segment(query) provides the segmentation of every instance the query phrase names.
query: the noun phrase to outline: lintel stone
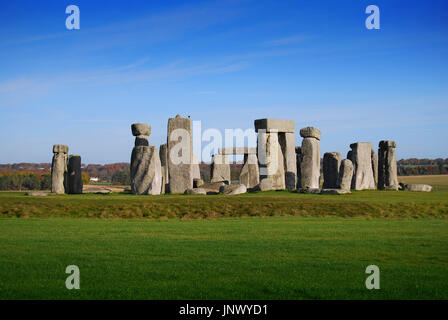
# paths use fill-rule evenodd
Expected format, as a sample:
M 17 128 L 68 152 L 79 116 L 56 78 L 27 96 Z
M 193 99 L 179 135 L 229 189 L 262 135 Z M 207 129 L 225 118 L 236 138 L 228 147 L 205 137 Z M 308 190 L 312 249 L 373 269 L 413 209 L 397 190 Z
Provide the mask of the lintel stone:
M 267 118 L 263 119 L 258 119 L 254 121 L 255 129 L 256 133 L 259 130 L 266 130 L 266 132 L 283 132 L 294 133 L 295 125 L 295 121 L 293 120 L 275 119 L 270 118 Z

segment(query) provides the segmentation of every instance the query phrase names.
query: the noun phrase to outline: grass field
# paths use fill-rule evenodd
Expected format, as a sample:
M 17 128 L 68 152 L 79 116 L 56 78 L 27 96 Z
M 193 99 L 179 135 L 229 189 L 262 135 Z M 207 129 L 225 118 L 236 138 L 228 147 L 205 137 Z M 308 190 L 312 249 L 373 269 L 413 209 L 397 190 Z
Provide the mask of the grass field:
M 136 196 L 124 194 L 33 197 L 17 192 L 0 192 L 0 261 L 0 299 L 329 299 L 448 299 L 448 187 L 448 176 L 434 177 L 414 177 L 420 183 L 434 184 L 438 191 L 422 193 L 383 191 L 364 191 L 342 196 L 332 195 L 309 195 L 286 192 L 259 193 L 235 196 Z M 72 264 L 79 266 L 81 273 L 81 290 L 66 290 L 65 285 L 65 267 Z M 381 271 L 381 290 L 366 290 L 364 283 L 366 278 L 365 269 L 370 264 L 378 265 Z

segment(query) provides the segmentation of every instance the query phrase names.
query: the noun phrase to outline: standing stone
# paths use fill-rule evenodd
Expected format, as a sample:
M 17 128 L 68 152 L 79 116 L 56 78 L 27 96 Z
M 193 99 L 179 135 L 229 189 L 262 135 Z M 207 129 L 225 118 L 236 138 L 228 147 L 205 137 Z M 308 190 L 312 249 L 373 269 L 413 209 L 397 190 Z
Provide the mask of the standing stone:
M 375 185 L 376 188 L 378 184 L 378 158 L 373 148 L 372 147 L 371 154 L 371 160 L 373 173 Z
M 130 169 L 131 190 L 133 194 L 144 195 L 148 194 L 155 195 L 161 194 L 162 189 L 162 172 L 161 163 L 158 150 L 153 146 L 149 146 L 148 137 L 151 132 L 151 128 L 149 124 L 138 123 L 131 125 L 132 134 L 136 136 L 135 143 L 131 156 Z
M 320 143 L 321 133 L 319 129 L 311 127 L 307 127 L 300 130 L 300 135 L 304 138 L 302 142 L 301 151 L 302 156 L 301 167 L 301 187 L 304 189 L 317 189 L 321 186 L 319 185 L 320 179 Z
M 268 179 L 272 185 L 273 190 L 285 190 L 285 182 L 284 159 L 281 147 L 278 140 L 278 133 L 274 132 L 267 133 L 263 132 L 258 132 L 258 144 L 260 179 L 261 183 L 264 179 Z M 262 161 L 259 160 L 263 157 Z
M 351 188 L 357 190 L 376 189 L 372 165 L 372 155 L 371 157 L 372 144 L 368 142 L 358 142 L 350 145 L 352 152 L 352 160 L 354 167 L 354 172 L 352 180 L 352 184 Z
M 296 158 L 297 176 L 297 183 L 296 188 L 299 189 L 301 188 L 301 165 L 302 159 L 301 148 L 300 146 L 296 146 L 295 148 L 296 154 Z
M 339 152 L 329 152 L 324 154 L 323 161 L 323 174 L 324 178 L 323 189 L 330 189 L 337 188 L 337 184 L 339 175 L 339 170 L 341 163 L 341 156 Z
M 380 141 L 378 153 L 379 157 L 378 164 L 379 169 L 378 174 L 378 189 L 385 189 L 398 190 L 397 165 L 395 149 L 396 147 L 396 142 L 384 140 L 385 141 Z
M 193 158 L 192 165 L 192 172 L 193 180 L 196 179 L 201 179 L 199 163 L 198 158 L 197 156 L 193 154 L 192 160 Z
M 131 189 L 133 194 L 144 195 L 148 194 L 155 195 L 159 195 L 162 187 L 162 170 L 159 155 L 156 147 L 152 146 L 135 146 L 132 151 L 130 172 L 131 174 Z
M 174 118 L 170 118 L 168 121 L 167 153 L 168 157 L 168 176 L 170 193 L 183 193 L 188 189 L 193 189 L 193 183 L 192 160 L 193 155 L 192 132 L 192 123 L 190 118 L 182 118 L 179 114 Z
M 52 160 L 51 173 L 51 193 L 61 194 L 65 194 L 64 178 L 66 177 L 67 167 L 67 160 L 68 146 L 58 144 L 53 146 L 53 151 L 54 155 Z
M 222 155 L 216 154 L 212 156 L 211 175 L 211 183 L 220 182 L 225 182 L 226 184 L 230 184 L 231 182 L 230 163 L 227 155 Z
M 161 164 L 162 180 L 161 193 L 163 194 L 167 192 L 169 191 L 167 190 L 169 181 L 168 180 L 168 171 L 167 150 L 167 144 L 161 144 L 159 148 L 159 155 Z
M 293 190 L 291 189 L 296 189 L 297 179 L 297 166 L 296 161 L 295 140 L 294 133 L 279 133 L 279 141 L 282 151 L 284 157 L 285 179 L 285 183 L 286 189 Z
M 352 161 L 348 159 L 343 159 L 340 166 L 338 179 L 337 184 L 337 188 L 341 189 L 345 191 L 350 191 L 351 187 L 352 178 L 354 169 Z
M 257 148 L 260 167 L 260 180 L 269 178 L 272 183 L 272 188 L 276 190 L 291 189 L 295 189 L 297 184 L 297 167 L 295 147 L 295 141 L 294 134 L 295 124 L 294 120 L 274 119 L 259 119 L 254 122 L 256 132 L 258 132 L 258 143 Z M 269 148 L 267 144 L 272 148 L 272 152 Z
M 68 161 L 68 188 L 67 193 L 72 194 L 82 194 L 83 190 L 83 185 L 81 167 L 81 157 L 78 155 L 70 155 Z
M 249 153 L 244 155 L 244 164 L 242 168 L 240 173 L 239 180 L 240 184 L 244 184 L 248 189 L 252 189 L 256 187 L 259 183 L 259 173 L 258 160 L 257 155 L 253 153 Z

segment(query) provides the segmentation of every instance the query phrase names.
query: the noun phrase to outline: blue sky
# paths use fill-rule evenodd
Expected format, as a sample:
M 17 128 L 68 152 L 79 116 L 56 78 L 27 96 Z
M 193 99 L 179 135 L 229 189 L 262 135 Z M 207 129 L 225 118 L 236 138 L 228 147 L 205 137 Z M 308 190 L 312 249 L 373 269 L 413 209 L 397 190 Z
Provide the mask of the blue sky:
M 282 118 L 296 120 L 296 131 L 305 126 L 315 126 L 322 131 L 321 152 L 339 151 L 345 156 L 351 142 L 370 141 L 376 148 L 380 139 L 396 140 L 398 158 L 448 157 L 448 1 L 262 1 L 122 1 L 1 1 L 0 11 L 0 163 L 51 161 L 53 143 L 69 144 L 70 153 L 82 155 L 84 163 L 107 163 L 129 161 L 133 140 L 129 124 L 136 122 L 150 123 L 152 127 L 150 143 L 157 146 L 166 140 L 167 118 L 180 114 L 202 122 L 202 129 L 253 128 L 253 120 L 260 118 Z M 65 7 L 73 3 L 80 8 L 81 30 L 67 30 Z M 367 30 L 365 8 L 372 3 L 380 8 L 380 30 Z M 302 142 L 296 133 L 297 145 Z

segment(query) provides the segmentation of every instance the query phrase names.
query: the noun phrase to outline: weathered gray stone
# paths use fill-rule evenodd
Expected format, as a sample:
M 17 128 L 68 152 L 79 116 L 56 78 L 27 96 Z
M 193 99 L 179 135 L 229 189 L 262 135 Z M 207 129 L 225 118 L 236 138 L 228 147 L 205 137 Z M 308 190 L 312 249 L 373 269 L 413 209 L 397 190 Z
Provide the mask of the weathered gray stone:
M 320 150 L 319 139 L 312 137 L 307 137 L 302 140 L 301 155 L 301 185 L 303 189 L 318 189 L 320 180 Z
M 72 194 L 82 194 L 83 192 L 83 185 L 81 167 L 81 157 L 78 155 L 70 155 L 68 160 L 68 164 L 67 168 L 68 172 L 68 190 L 66 190 L 67 193 Z
M 273 186 L 272 179 L 270 178 L 265 178 L 261 180 L 257 188 L 255 188 L 259 190 L 260 191 L 268 191 L 275 190 L 275 188 Z
M 30 191 L 32 192 L 27 192 L 26 195 L 29 196 L 48 196 L 48 193 L 47 192 L 39 191 Z
M 350 190 L 339 189 L 331 188 L 329 189 L 323 189 L 319 192 L 322 194 L 338 194 L 338 195 L 351 193 Z
M 247 192 L 247 189 L 245 185 L 243 184 L 234 184 L 230 185 L 220 186 L 220 193 L 227 195 L 235 195 L 245 193 Z
M 312 127 L 305 127 L 300 130 L 300 136 L 304 138 L 314 138 L 320 140 L 321 138 L 321 132 L 319 129 Z
M 218 150 L 218 154 L 223 155 L 238 155 L 255 154 L 258 152 L 257 151 L 255 147 L 235 147 L 231 148 L 219 148 Z
M 278 138 L 278 133 L 273 132 L 267 133 L 260 131 L 258 134 L 258 152 L 260 176 L 260 181 L 266 178 L 270 178 L 272 182 L 272 187 L 276 190 L 285 190 L 285 181 L 284 158 L 280 144 Z
M 167 145 L 168 143 L 167 153 L 168 155 L 169 189 L 171 193 L 184 193 L 186 189 L 191 189 L 193 186 L 192 161 L 193 154 L 192 151 L 193 147 L 192 142 L 192 124 L 190 118 L 183 118 L 178 115 L 174 118 L 170 118 L 168 121 L 168 138 Z
M 297 176 L 297 183 L 296 188 L 299 189 L 301 188 L 301 165 L 302 159 L 301 148 L 300 146 L 296 146 L 295 150 L 296 152 L 296 158 Z
M 215 154 L 212 158 L 211 173 L 211 182 L 218 182 L 222 181 L 228 183 L 226 184 L 230 184 L 231 180 L 230 173 L 230 166 L 228 156 Z
M 185 190 L 184 194 L 195 194 L 206 195 L 207 193 L 207 191 L 203 188 L 192 188 L 194 189 L 189 189 Z
M 149 146 L 149 141 L 147 137 L 148 136 L 140 135 L 138 136 L 136 136 L 134 145 L 137 146 Z
M 192 160 L 193 158 L 192 165 L 192 176 L 193 180 L 196 179 L 201 179 L 200 170 L 198 159 L 198 157 L 197 156 L 193 154 Z
M 53 147 L 54 155 L 52 160 L 51 173 L 51 193 L 61 194 L 65 193 L 65 186 L 66 182 L 64 181 L 66 177 L 67 169 L 67 158 L 68 146 L 62 145 L 54 145 Z
M 133 148 L 131 158 L 130 173 L 132 193 L 141 195 L 146 194 L 157 195 L 161 193 L 162 175 L 161 165 L 158 151 L 156 147 L 152 146 L 138 146 Z
M 371 156 L 372 144 L 368 142 L 360 142 L 349 145 L 352 149 L 352 160 L 354 167 L 354 172 L 352 180 L 352 184 L 351 188 L 357 190 L 376 189 L 373 172 Z
M 383 141 L 385 140 L 379 142 L 378 156 L 379 154 L 378 165 L 378 189 L 398 190 L 399 187 L 397 173 L 397 165 L 395 149 L 397 144 L 393 141 Z
M 206 190 L 207 194 L 218 194 L 221 186 L 227 185 L 225 184 L 227 183 L 220 181 L 222 182 L 205 183 L 200 187 L 205 190 Z
M 68 153 L 68 147 L 67 145 L 55 144 L 53 147 L 53 153 Z
M 259 172 L 258 159 L 256 154 L 245 154 L 244 157 L 244 164 L 242 168 L 240 173 L 239 180 L 240 184 L 244 184 L 248 189 L 252 189 L 256 187 L 259 183 Z
M 424 184 L 407 184 L 405 185 L 404 186 L 404 190 L 409 191 L 414 191 L 429 192 L 432 190 L 432 186 Z
M 338 188 L 338 184 L 339 170 L 341 163 L 341 156 L 339 152 L 328 152 L 324 154 L 323 161 L 323 174 L 324 178 L 323 189 L 333 189 Z
M 372 147 L 371 154 L 371 160 L 373 173 L 375 185 L 376 187 L 378 184 L 378 158 L 373 148 Z
M 150 136 L 151 132 L 151 126 L 148 124 L 138 123 L 136 123 L 131 125 L 132 134 L 135 136 Z
M 167 144 L 161 144 L 159 150 L 159 154 L 161 165 L 162 180 L 161 189 L 161 193 L 164 194 L 169 191 L 167 189 L 169 188 L 168 183 L 169 183 L 168 179 L 169 175 L 168 170 L 167 149 Z
M 281 147 L 284 159 L 285 181 L 285 188 L 291 190 L 296 189 L 297 179 L 297 169 L 295 144 L 295 140 L 294 133 L 279 133 L 279 143 Z
M 352 161 L 348 159 L 345 159 L 341 161 L 341 162 L 337 184 L 337 187 L 342 190 L 349 191 L 350 191 L 351 187 L 352 180 L 353 174 L 354 169 Z
M 201 179 L 193 179 L 193 188 L 200 188 L 203 184 L 204 186 L 204 181 Z
M 255 129 L 256 133 L 260 130 L 266 130 L 264 131 L 268 133 L 271 132 L 285 132 L 294 133 L 295 124 L 294 120 L 274 119 L 268 119 L 264 118 L 266 119 L 258 119 L 254 121 Z

